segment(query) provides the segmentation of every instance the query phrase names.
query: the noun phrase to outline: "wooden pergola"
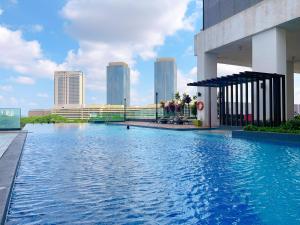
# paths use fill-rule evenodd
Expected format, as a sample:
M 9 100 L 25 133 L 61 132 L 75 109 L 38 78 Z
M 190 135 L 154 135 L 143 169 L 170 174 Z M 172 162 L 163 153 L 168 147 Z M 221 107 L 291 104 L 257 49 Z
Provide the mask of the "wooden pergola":
M 219 88 L 219 115 L 220 125 L 231 126 L 242 126 L 250 124 L 259 126 L 264 125 L 277 126 L 284 122 L 286 117 L 285 82 L 285 76 L 278 74 L 255 72 L 246 72 L 200 81 L 188 84 L 188 86 L 207 87 L 209 88 L 209 120 L 211 125 L 211 88 Z M 266 94 L 266 84 L 269 84 L 269 90 Z M 267 107 L 269 107 L 269 111 L 267 116 Z M 267 99 L 269 99 L 269 103 L 267 106 Z M 235 90 L 235 100 L 234 97 L 234 88 Z M 249 101 L 249 97 L 251 97 L 251 101 Z M 251 103 L 250 109 L 249 107 L 249 103 Z M 261 107 L 261 100 L 262 102 L 262 110 Z M 262 117 L 261 114 L 261 109 L 262 111 Z

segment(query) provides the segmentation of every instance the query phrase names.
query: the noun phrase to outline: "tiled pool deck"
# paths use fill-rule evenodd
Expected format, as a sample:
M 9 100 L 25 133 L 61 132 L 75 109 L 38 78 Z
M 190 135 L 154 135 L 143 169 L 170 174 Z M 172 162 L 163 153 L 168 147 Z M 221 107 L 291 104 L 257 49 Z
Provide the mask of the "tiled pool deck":
M 7 149 L 10 144 L 14 139 L 17 135 L 17 133 L 0 133 L 0 159 L 4 153 Z
M 15 176 L 26 138 L 27 132 L 22 131 L 20 132 L 0 132 L 0 223 L 1 225 L 5 223 L 5 218 L 8 205 L 10 198 L 11 191 L 13 186 Z

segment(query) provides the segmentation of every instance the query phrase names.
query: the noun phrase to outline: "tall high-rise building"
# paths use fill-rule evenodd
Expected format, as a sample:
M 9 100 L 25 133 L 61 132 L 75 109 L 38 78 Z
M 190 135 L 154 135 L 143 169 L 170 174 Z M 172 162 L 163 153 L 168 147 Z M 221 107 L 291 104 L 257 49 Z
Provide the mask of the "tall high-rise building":
M 74 105 L 74 106 L 83 105 L 84 103 L 85 94 L 84 85 L 85 81 L 84 80 L 83 72 L 79 71 L 56 71 L 54 74 L 54 102 L 55 106 Z
M 130 105 L 130 70 L 127 64 L 123 62 L 111 62 L 107 67 L 107 104 L 110 105 L 123 105 L 126 98 L 126 105 Z
M 175 93 L 177 89 L 177 71 L 176 60 L 173 58 L 158 58 L 155 63 L 154 68 L 155 72 L 154 83 L 154 101 L 155 103 L 156 93 L 157 93 L 158 102 L 163 101 L 171 100 L 174 99 Z

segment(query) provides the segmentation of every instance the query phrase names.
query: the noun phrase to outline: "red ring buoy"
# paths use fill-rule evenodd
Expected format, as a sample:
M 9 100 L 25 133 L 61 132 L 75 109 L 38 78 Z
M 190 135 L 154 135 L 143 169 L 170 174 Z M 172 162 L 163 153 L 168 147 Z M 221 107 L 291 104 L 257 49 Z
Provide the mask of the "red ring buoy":
M 197 108 L 200 112 L 201 111 L 204 109 L 204 102 L 200 101 L 198 101 L 197 104 Z

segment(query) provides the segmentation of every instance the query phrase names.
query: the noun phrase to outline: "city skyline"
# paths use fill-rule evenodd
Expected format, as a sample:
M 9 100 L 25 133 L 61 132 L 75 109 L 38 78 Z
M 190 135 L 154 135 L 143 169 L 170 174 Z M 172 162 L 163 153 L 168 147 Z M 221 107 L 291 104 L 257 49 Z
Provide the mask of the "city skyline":
M 188 88 L 186 84 L 197 80 L 196 71 L 196 60 L 193 49 L 194 34 L 202 28 L 202 2 L 197 0 L 182 0 L 178 1 L 162 0 L 134 2 L 130 0 L 105 3 L 98 1 L 78 1 L 68 0 L 64 1 L 54 0 L 45 4 L 39 1 L 17 1 L 5 0 L 0 2 L 0 48 L 6 55 L 0 59 L 0 106 L 5 107 L 22 107 L 22 112 L 26 115 L 28 110 L 34 108 L 50 108 L 53 104 L 53 72 L 59 70 L 79 70 L 84 72 L 87 78 L 86 91 L 86 103 L 91 104 L 95 103 L 106 104 L 106 66 L 108 61 L 123 61 L 128 62 L 131 72 L 131 105 L 144 105 L 153 103 L 154 89 L 154 75 L 153 61 L 158 57 L 172 56 L 176 58 L 178 69 L 178 91 L 193 94 L 194 88 Z M 239 68 L 218 64 L 218 75 L 230 74 L 250 68 Z M 295 103 L 300 103 L 300 81 L 299 76 L 295 76 Z M 138 21 L 145 21 L 139 24 Z M 116 13 L 118 8 L 120 13 Z M 111 29 L 114 24 L 115 28 Z

